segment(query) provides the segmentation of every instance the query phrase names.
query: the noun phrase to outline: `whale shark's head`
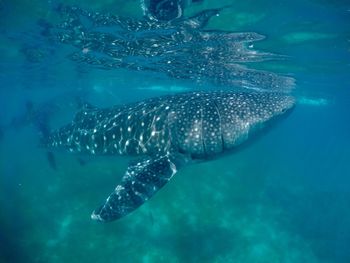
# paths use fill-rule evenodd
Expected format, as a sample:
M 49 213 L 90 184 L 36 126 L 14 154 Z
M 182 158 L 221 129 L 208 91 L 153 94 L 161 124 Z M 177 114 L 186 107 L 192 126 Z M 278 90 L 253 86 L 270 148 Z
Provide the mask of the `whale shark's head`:
M 288 115 L 295 106 L 295 102 L 296 102 L 294 97 L 290 95 L 279 94 L 277 93 L 273 93 L 271 94 L 266 96 L 265 100 L 263 95 L 262 97 L 262 101 L 264 101 L 265 105 L 269 110 L 268 113 L 270 115 L 266 116 L 266 117 L 272 120 L 279 117 Z
M 264 93 L 242 93 L 228 99 L 223 99 L 221 109 L 222 113 L 221 117 L 222 121 L 222 133 L 224 144 L 227 149 L 242 143 L 253 135 L 289 115 L 295 104 L 295 100 L 293 96 L 277 93 Z
M 222 152 L 226 149 L 231 149 L 245 141 L 253 134 L 264 127 L 283 116 L 293 108 L 295 101 L 292 96 L 277 93 L 259 92 L 215 92 L 213 93 L 191 94 L 189 99 L 190 103 L 182 105 L 178 112 L 178 117 L 176 133 L 177 144 L 181 151 L 190 153 L 194 156 L 210 156 Z

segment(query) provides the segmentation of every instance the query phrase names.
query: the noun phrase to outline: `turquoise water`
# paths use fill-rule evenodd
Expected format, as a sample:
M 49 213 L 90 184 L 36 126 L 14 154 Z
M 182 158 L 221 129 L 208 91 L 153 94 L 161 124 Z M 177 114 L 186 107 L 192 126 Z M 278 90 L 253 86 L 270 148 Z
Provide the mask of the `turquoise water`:
M 48 162 L 45 148 L 39 147 L 39 135 L 32 117 L 25 116 L 28 100 L 41 112 L 49 112 L 51 127 L 58 127 L 71 119 L 77 107 L 77 97 L 99 106 L 110 106 L 149 97 L 190 90 L 213 88 L 214 84 L 197 84 L 166 77 L 156 72 L 134 71 L 123 69 L 102 69 L 70 60 L 69 55 L 74 47 L 60 43 L 43 34 L 37 20 L 57 24 L 62 20 L 54 10 L 56 3 L 38 0 L 34 1 L 0 1 L 0 98 L 1 102 L 0 123 L 3 131 L 0 146 L 0 262 L 255 262 L 323 262 L 350 263 L 350 210 L 349 206 L 350 194 L 350 91 L 350 5 L 348 1 L 305 0 L 301 1 L 205 1 L 186 10 L 188 16 L 205 9 L 233 4 L 218 16 L 211 19 L 206 29 L 218 29 L 239 32 L 257 32 L 267 38 L 254 44 L 254 49 L 284 55 L 284 59 L 249 63 L 249 67 L 291 76 L 297 81 L 292 93 L 297 99 L 295 110 L 284 120 L 260 138 L 238 151 L 214 160 L 185 167 L 155 196 L 136 211 L 122 219 L 108 224 L 101 224 L 91 220 L 90 215 L 116 184 L 126 169 L 128 158 L 112 157 L 81 157 L 62 152 L 55 152 L 55 164 Z M 106 1 L 75 1 L 74 3 L 85 9 L 122 15 L 138 19 L 143 15 L 139 1 Z M 69 5 L 74 1 L 62 1 Z

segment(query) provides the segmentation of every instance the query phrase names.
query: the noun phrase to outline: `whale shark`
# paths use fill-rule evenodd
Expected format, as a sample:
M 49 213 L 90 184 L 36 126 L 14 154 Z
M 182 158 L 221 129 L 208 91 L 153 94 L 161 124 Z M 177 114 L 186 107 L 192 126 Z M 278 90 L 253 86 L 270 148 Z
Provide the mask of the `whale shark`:
M 124 217 L 140 206 L 149 199 L 161 188 L 185 165 L 190 162 L 210 160 L 235 148 L 252 137 L 260 130 L 293 108 L 295 101 L 291 95 L 269 92 L 213 91 L 203 92 L 189 92 L 150 98 L 142 101 L 124 105 L 119 105 L 109 108 L 97 108 L 87 104 L 77 112 L 71 123 L 51 132 L 44 142 L 47 147 L 60 148 L 66 149 L 71 152 L 95 155 L 126 155 L 135 156 L 135 160 L 130 162 L 121 181 L 100 207 L 93 211 L 91 218 L 98 221 L 108 222 Z

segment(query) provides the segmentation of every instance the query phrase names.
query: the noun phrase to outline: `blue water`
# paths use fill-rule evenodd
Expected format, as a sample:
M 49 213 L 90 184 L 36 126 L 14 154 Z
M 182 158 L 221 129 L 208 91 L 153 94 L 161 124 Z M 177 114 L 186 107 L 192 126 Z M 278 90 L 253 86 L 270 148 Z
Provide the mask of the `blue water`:
M 0 121 L 1 132 L 0 153 L 0 262 L 229 262 L 256 263 L 299 262 L 350 263 L 350 108 L 350 1 L 305 0 L 276 1 L 207 0 L 186 10 L 186 16 L 208 8 L 232 5 L 210 21 L 206 28 L 240 32 L 256 32 L 265 36 L 264 40 L 254 43 L 254 49 L 284 55 L 283 59 L 250 63 L 248 67 L 266 70 L 295 78 L 296 84 L 292 93 L 297 99 L 296 107 L 289 116 L 251 144 L 232 154 L 211 161 L 185 167 L 165 187 L 143 206 L 123 219 L 107 224 L 100 224 L 90 220 L 90 214 L 113 188 L 126 169 L 127 159 L 117 157 L 79 157 L 63 152 L 55 152 L 55 165 L 47 160 L 46 150 L 40 147 L 37 120 L 47 115 L 51 126 L 58 127 L 71 119 L 77 108 L 77 98 L 104 107 L 161 95 L 191 90 L 217 88 L 214 84 L 195 83 L 167 77 L 157 72 L 135 71 L 124 69 L 103 69 L 70 60 L 69 55 L 75 48 L 57 41 L 42 33 L 38 20 L 55 25 L 62 19 L 54 10 L 57 3 L 42 0 L 0 1 L 0 98 L 1 102 Z M 138 19 L 143 16 L 139 1 L 74 1 L 84 9 L 116 14 Z M 39 117 L 26 115 L 28 105 L 39 108 Z M 73 1 L 62 1 L 67 4 Z

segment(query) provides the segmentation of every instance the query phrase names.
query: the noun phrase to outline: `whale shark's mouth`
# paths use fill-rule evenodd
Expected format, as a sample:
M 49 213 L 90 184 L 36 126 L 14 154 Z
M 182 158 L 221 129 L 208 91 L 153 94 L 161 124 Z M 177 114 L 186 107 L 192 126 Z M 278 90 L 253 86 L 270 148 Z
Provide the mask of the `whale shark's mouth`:
M 289 111 L 293 110 L 296 104 L 296 100 L 295 97 L 291 96 L 286 96 L 284 100 L 283 101 L 281 110 L 281 114 L 284 114 Z

